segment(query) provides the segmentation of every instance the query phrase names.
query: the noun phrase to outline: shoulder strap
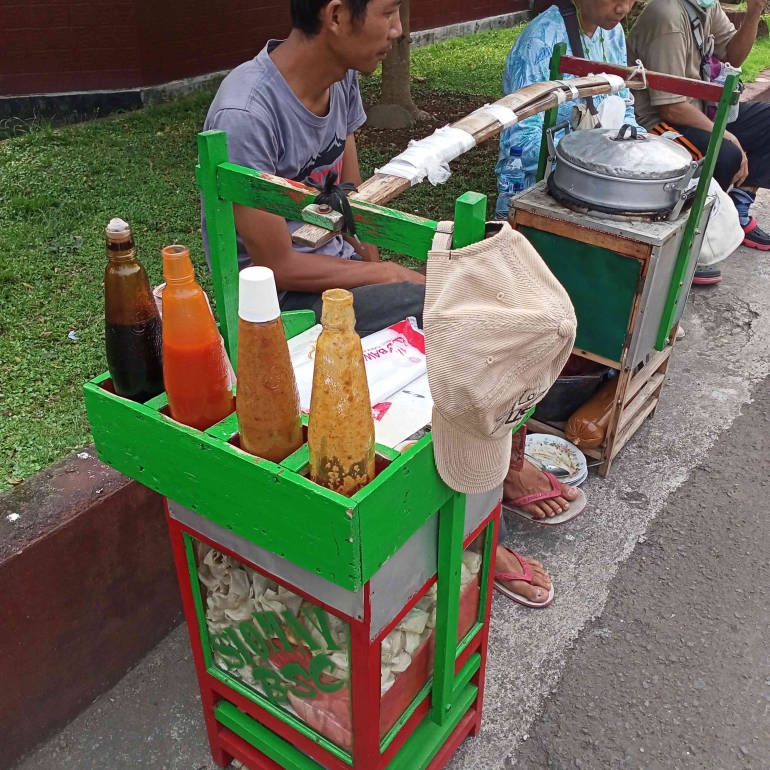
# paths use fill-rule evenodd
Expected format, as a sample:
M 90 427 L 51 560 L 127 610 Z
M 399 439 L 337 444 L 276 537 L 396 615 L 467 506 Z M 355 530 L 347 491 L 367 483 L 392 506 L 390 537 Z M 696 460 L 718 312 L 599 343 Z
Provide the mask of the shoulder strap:
M 705 41 L 702 24 L 699 16 L 693 5 L 687 0 L 680 0 L 680 3 L 684 9 L 688 17 L 693 35 L 695 41 L 702 58 L 705 58 Z
M 560 0 L 557 4 L 564 21 L 569 41 L 573 56 L 585 59 L 585 55 L 582 42 L 576 8 L 571 0 Z M 592 97 L 588 95 L 586 102 L 589 112 L 593 115 L 597 115 L 597 110 Z

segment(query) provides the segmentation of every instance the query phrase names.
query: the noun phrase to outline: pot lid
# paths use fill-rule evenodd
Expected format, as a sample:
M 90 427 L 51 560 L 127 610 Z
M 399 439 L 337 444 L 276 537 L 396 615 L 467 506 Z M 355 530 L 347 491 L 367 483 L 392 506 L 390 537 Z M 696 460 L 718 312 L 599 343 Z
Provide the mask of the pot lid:
M 569 132 L 557 145 L 557 157 L 561 157 L 578 167 L 614 178 L 634 180 L 651 179 L 674 179 L 683 177 L 692 162 L 691 154 L 683 147 L 668 139 L 648 134 L 638 133 L 625 125 L 622 129 L 594 129 Z

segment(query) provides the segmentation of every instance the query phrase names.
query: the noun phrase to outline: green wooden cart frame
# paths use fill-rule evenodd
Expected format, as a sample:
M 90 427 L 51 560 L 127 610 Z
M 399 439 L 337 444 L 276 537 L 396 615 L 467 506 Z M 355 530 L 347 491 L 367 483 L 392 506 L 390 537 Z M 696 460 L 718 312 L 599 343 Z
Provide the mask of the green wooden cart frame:
M 373 482 L 349 499 L 314 484 L 307 478 L 307 444 L 279 465 L 248 455 L 236 446 L 237 418 L 234 414 L 204 432 L 172 421 L 165 393 L 141 405 L 116 396 L 106 372 L 84 385 L 85 401 L 100 460 L 152 489 L 205 522 L 352 593 L 366 591 L 374 575 L 438 512 L 438 604 L 432 684 L 397 727 L 401 732 L 383 743 L 364 720 L 376 705 L 363 700 L 372 687 L 353 685 L 355 741 L 351 755 L 342 754 L 321 737 L 285 724 L 268 706 L 227 687 L 204 653 L 205 623 L 190 550 L 191 531 L 168 516 L 199 677 L 213 757 L 222 766 L 234 755 L 258 768 L 345 768 L 441 768 L 465 736 L 479 730 L 494 555 L 500 506 L 492 504 L 484 523 L 488 551 L 481 582 L 482 600 L 478 621 L 458 649 L 452 629 L 457 627 L 466 497 L 449 489 L 436 473 L 430 433 L 402 454 L 382 445 L 376 447 L 382 468 Z M 293 220 L 315 221 L 312 205 L 317 192 L 303 185 L 229 163 L 225 132 L 211 131 L 198 135 L 199 165 L 195 168 L 208 222 L 214 288 L 222 335 L 237 372 L 237 303 L 238 269 L 233 204 L 253 207 Z M 361 239 L 425 261 L 439 223 L 372 204 L 351 202 Z M 456 200 L 454 245 L 459 248 L 484 238 L 487 197 L 468 192 Z M 293 337 L 316 323 L 312 311 L 282 314 L 287 337 Z M 356 648 L 353 641 L 354 670 L 372 655 L 365 641 Z

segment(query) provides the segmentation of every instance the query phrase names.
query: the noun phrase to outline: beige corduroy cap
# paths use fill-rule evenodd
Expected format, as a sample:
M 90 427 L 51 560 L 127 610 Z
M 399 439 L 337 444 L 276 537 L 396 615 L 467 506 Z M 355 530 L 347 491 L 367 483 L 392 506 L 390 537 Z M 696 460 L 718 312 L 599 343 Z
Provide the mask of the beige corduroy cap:
M 504 223 L 496 235 L 461 249 L 451 250 L 451 223 L 441 223 L 428 259 L 424 325 L 429 383 L 434 402 L 432 427 L 436 465 L 442 479 L 455 491 L 471 494 L 490 491 L 503 482 L 509 466 L 512 430 L 529 410 L 543 398 L 560 373 L 571 352 L 575 338 L 577 322 L 569 296 L 525 237 Z

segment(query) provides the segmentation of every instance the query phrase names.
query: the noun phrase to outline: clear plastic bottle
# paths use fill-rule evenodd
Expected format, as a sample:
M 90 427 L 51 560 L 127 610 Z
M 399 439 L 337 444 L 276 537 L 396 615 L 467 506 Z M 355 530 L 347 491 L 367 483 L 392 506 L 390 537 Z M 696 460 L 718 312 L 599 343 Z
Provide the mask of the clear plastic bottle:
M 300 400 L 280 311 L 273 272 L 269 268 L 254 266 L 241 271 L 239 277 L 239 317 L 237 410 L 241 449 L 257 456 L 278 463 L 299 449 L 304 442 L 302 427 Z
M 310 460 L 310 478 L 316 483 L 350 497 L 375 478 L 374 424 L 360 338 L 356 335 L 352 293 L 341 288 L 323 292 L 322 326 L 323 330 L 317 342 L 308 430 L 308 444 Z
M 204 430 L 221 421 L 235 410 L 234 396 L 219 333 L 204 293 L 195 280 L 195 275 L 188 247 L 173 244 L 162 249 L 164 277 L 166 281 L 162 299 L 163 315 L 163 371 L 171 418 L 199 430 Z
M 498 169 L 498 187 L 499 193 L 496 208 L 496 219 L 505 220 L 509 219 L 510 202 L 512 198 L 525 189 L 525 175 L 522 164 L 523 148 L 517 145 L 510 146 L 508 159 Z
M 105 230 L 108 261 L 104 276 L 105 302 L 105 345 L 107 362 L 114 390 L 120 396 L 142 403 L 164 391 L 161 322 L 144 268 L 136 256 L 136 247 L 131 229 L 123 219 L 113 218 Z

